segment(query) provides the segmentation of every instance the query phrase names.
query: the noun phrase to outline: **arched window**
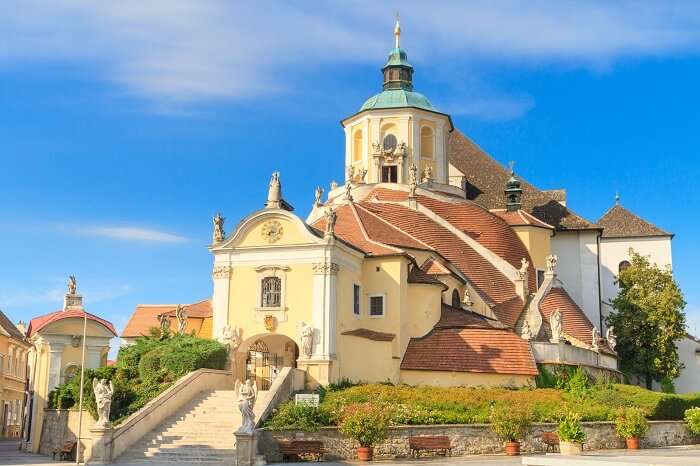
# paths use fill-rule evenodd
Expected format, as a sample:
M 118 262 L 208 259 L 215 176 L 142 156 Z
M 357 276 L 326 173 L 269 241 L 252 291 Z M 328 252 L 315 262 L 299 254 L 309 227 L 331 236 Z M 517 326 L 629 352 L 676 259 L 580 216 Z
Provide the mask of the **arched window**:
M 430 127 L 424 126 L 421 129 L 421 156 L 427 158 L 433 158 L 434 154 L 434 135 L 433 131 Z
M 623 261 L 619 263 L 618 270 L 618 274 L 620 274 L 631 266 L 630 262 L 626 260 L 623 260 Z
M 461 301 L 459 292 L 457 289 L 453 289 L 451 301 L 452 301 L 451 306 L 457 308 L 461 308 Z
M 278 277 L 271 276 L 273 277 L 266 277 L 262 279 L 262 286 L 261 307 L 280 307 L 281 303 L 281 279 Z
M 353 162 L 356 162 L 362 160 L 363 146 L 363 134 L 362 130 L 355 130 L 353 137 L 353 145 L 352 152 L 353 156 L 352 158 Z
M 388 134 L 384 137 L 383 142 L 383 146 L 385 150 L 391 151 L 395 149 L 397 145 L 397 137 L 392 134 Z

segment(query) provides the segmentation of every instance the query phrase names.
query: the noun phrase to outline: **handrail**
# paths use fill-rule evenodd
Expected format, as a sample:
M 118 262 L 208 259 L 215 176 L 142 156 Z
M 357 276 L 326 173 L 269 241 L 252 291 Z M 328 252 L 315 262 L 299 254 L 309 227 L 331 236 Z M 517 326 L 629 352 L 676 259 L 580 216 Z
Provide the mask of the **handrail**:
M 108 444 L 112 443 L 119 437 L 133 427 L 142 419 L 152 412 L 155 408 L 174 396 L 185 388 L 188 384 L 207 373 L 224 374 L 231 374 L 231 371 L 210 369 L 204 368 L 191 372 L 174 383 L 173 385 L 151 400 L 145 405 L 126 419 L 119 426 L 115 427 L 115 431 L 111 439 Z

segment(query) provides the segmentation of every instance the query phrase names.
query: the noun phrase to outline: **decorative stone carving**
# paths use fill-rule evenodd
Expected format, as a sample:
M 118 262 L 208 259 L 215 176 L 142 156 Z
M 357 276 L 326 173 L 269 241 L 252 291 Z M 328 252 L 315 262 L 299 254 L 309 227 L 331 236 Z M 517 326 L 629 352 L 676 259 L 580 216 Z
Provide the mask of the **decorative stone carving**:
M 411 164 L 409 168 L 409 197 L 415 197 L 416 193 L 417 183 L 417 168 L 415 164 Z
M 330 238 L 334 237 L 334 230 L 337 219 L 337 214 L 332 207 L 327 209 L 324 213 L 326 220 L 325 238 Z
M 464 294 L 462 302 L 465 307 L 470 308 L 474 304 L 471 299 L 470 297 L 469 290 L 468 288 L 465 288 Z
M 213 242 L 218 243 L 222 242 L 225 238 L 224 225 L 225 218 L 220 215 L 218 212 L 213 218 Z
M 350 180 L 351 179 L 348 179 L 345 184 L 345 196 L 348 201 L 352 202 L 353 201 L 352 192 L 351 194 L 352 188 L 352 184 Z
M 255 417 L 254 408 L 258 391 L 256 383 L 251 381 L 249 378 L 244 383 L 240 383 L 237 379 L 235 389 L 238 394 L 238 405 L 242 418 L 242 422 L 241 426 L 236 433 L 245 434 L 253 434 L 255 430 Z
M 522 280 L 526 280 L 528 275 L 528 269 L 530 264 L 528 260 L 526 258 L 522 258 L 521 261 L 521 266 L 519 270 L 518 271 L 518 278 Z
M 231 271 L 231 267 L 226 265 L 227 266 L 215 266 L 213 269 L 212 274 L 213 278 L 218 279 L 225 278 L 223 279 L 228 279 L 230 276 Z
M 333 180 L 330 185 L 330 187 L 331 191 L 332 191 L 338 188 L 338 183 L 334 180 Z
M 105 428 L 110 426 L 109 416 L 113 392 L 113 386 L 112 382 L 105 379 L 98 380 L 97 378 L 93 378 L 93 390 L 95 397 L 97 409 L 98 417 L 95 427 L 100 427 Z
M 346 168 L 346 180 L 352 180 L 354 176 L 354 168 L 352 165 L 348 165 Z
M 74 335 L 72 336 L 71 337 L 71 345 L 73 348 L 77 348 L 80 347 L 82 340 L 82 336 L 80 335 Z
M 315 190 L 315 198 L 314 205 L 319 207 L 322 203 L 321 199 L 324 191 L 322 187 L 321 186 L 317 186 Z
M 67 286 L 67 293 L 70 295 L 75 295 L 77 292 L 77 281 L 75 276 L 74 275 L 70 275 L 68 279 Z
M 301 344 L 300 346 L 302 354 L 307 359 L 311 358 L 313 351 L 314 330 L 312 326 L 309 325 L 304 322 L 300 322 L 298 329 Z
M 607 328 L 606 333 L 606 339 L 609 347 L 614 351 L 617 343 L 617 338 L 615 334 L 614 333 L 614 326 L 611 326 Z
M 281 183 L 279 179 L 279 172 L 276 171 L 272 173 L 271 179 L 269 184 L 268 195 L 266 204 L 266 208 L 277 208 L 277 209 L 281 207 L 282 194 L 281 189 L 282 191 Z
M 170 319 L 168 315 L 164 313 L 159 315 L 159 321 L 160 325 L 161 333 L 165 334 L 166 333 L 170 330 Z
M 365 179 L 368 172 L 369 171 L 365 168 L 363 168 L 358 171 L 357 180 L 360 183 L 365 183 Z
M 320 263 L 313 263 L 312 266 L 313 273 L 319 275 L 334 275 L 338 273 L 339 267 L 337 263 L 329 262 L 324 262 Z
M 558 259 L 556 255 L 550 254 L 546 259 L 546 273 L 549 275 L 554 275 L 554 271 L 557 265 Z
M 273 332 L 276 327 L 276 320 L 275 316 L 271 315 L 266 315 L 264 319 L 264 323 L 265 327 L 268 332 Z
M 521 333 L 521 337 L 526 340 L 531 340 L 535 337 L 534 336 L 529 323 L 529 320 L 526 318 L 523 322 L 522 330 Z
M 282 237 L 283 233 L 283 228 L 280 222 L 275 220 L 271 220 L 266 222 L 263 226 L 261 230 L 261 235 L 267 242 L 272 244 L 276 242 Z
M 599 351 L 599 346 L 600 334 L 596 326 L 595 328 L 595 325 L 591 331 L 591 336 L 592 340 L 591 343 L 591 347 L 593 351 Z
M 394 151 L 394 156 L 402 158 L 406 156 L 407 154 L 407 144 L 404 142 L 400 142 L 396 147 Z
M 178 333 L 182 335 L 186 332 L 187 318 L 187 313 L 186 308 L 178 304 L 176 311 L 176 317 L 178 321 Z
M 425 169 L 423 173 L 423 177 L 422 182 L 428 182 L 432 181 L 433 177 L 432 176 L 432 168 L 429 164 Z
M 222 339 L 224 343 L 228 343 L 231 350 L 234 354 L 242 342 L 241 329 L 237 326 L 231 327 L 230 325 L 226 325 L 223 329 L 222 335 Z
M 563 336 L 562 328 L 563 324 L 563 317 L 560 310 L 557 308 L 550 316 L 550 325 L 552 338 L 550 339 L 554 343 L 559 343 Z

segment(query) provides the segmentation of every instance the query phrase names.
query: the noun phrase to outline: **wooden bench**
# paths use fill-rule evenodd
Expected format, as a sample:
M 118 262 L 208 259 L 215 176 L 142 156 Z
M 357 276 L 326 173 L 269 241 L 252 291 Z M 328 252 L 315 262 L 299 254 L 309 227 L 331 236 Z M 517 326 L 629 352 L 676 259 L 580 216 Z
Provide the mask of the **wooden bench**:
M 446 456 L 451 453 L 452 447 L 450 440 L 448 436 L 413 436 L 409 438 L 409 445 L 411 452 L 411 456 L 418 458 L 421 451 L 431 451 L 438 452 Z
M 291 441 L 279 441 L 278 447 L 284 461 L 304 459 L 311 458 L 319 461 L 323 460 L 324 450 L 322 441 L 308 440 L 293 440 Z
M 557 432 L 543 432 L 541 435 L 541 439 L 545 446 L 545 452 L 549 452 L 551 448 L 551 452 L 557 452 L 559 447 L 559 438 Z
M 55 448 L 53 451 L 53 458 L 55 461 L 56 454 L 59 454 L 59 462 L 67 459 L 72 461 L 74 458 L 74 451 L 76 450 L 77 442 L 73 441 L 65 442 L 62 448 Z

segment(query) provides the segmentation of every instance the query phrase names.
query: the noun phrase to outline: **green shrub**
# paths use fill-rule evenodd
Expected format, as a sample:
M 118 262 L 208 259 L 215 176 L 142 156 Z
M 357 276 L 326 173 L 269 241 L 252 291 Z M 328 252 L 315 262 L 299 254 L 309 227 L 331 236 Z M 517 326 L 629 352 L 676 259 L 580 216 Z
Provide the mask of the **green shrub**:
M 697 407 L 686 410 L 684 414 L 684 420 L 688 428 L 692 433 L 696 435 L 700 435 L 700 408 Z
M 138 365 L 138 373 L 141 380 L 145 382 L 156 383 L 162 382 L 167 377 L 167 372 L 163 366 L 162 361 L 163 356 L 170 350 L 164 346 L 159 346 L 142 355 Z
M 576 367 L 571 374 L 569 378 L 565 389 L 573 395 L 577 397 L 584 397 L 589 395 L 590 389 L 590 383 L 588 374 L 580 367 Z
M 339 429 L 342 434 L 357 441 L 363 447 L 371 447 L 383 441 L 386 437 L 386 431 L 389 421 L 386 411 L 382 408 L 371 403 L 358 403 L 347 406 L 343 411 L 339 425 Z
M 581 415 L 573 411 L 568 413 L 560 420 L 557 432 L 560 439 L 562 441 L 581 444 L 585 442 L 586 435 L 582 428 L 581 421 Z
M 558 380 L 557 376 L 543 365 L 538 365 L 538 371 L 539 373 L 535 380 L 536 388 L 556 388 L 557 386 Z
M 616 430 L 619 436 L 625 439 L 634 438 L 642 438 L 650 428 L 643 412 L 640 408 L 634 407 L 630 407 L 628 408 L 621 409 L 615 421 Z
M 528 409 L 524 407 L 502 406 L 493 408 L 490 419 L 492 429 L 501 440 L 508 442 L 517 442 L 523 439 L 527 434 L 530 429 L 532 420 L 532 415 Z
M 323 409 L 307 404 L 297 404 L 293 400 L 285 402 L 281 405 L 273 417 L 266 423 L 266 427 L 275 430 L 299 430 L 308 432 L 312 432 L 323 426 L 327 425 L 330 421 L 328 415 Z

